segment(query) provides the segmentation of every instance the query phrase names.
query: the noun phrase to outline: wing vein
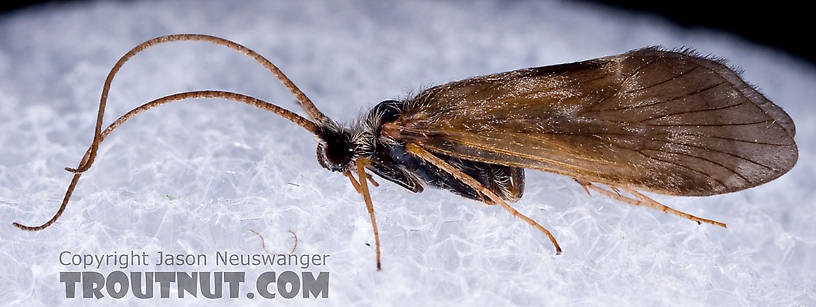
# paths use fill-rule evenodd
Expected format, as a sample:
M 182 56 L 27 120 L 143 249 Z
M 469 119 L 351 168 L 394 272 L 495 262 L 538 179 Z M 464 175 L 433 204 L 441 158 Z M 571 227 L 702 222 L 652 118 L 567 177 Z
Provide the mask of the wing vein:
M 655 124 L 643 123 L 648 126 L 659 127 L 682 127 L 686 126 L 699 127 L 715 127 L 738 126 L 743 126 L 760 124 L 767 123 L 773 120 L 765 120 L 763 121 L 752 122 L 744 123 L 739 123 L 717 124 L 660 124 Z
M 703 175 L 706 177 L 711 179 L 719 184 L 725 188 L 728 189 L 728 188 L 724 183 L 717 179 L 704 172 L 690 167 L 682 164 L 657 158 L 654 157 L 645 153 L 641 150 L 636 151 L 646 157 L 653 160 L 674 165 L 679 167 L 684 168 L 689 170 Z
M 647 138 L 648 141 L 664 143 L 685 146 L 723 154 L 731 156 L 751 163 L 772 171 L 775 169 L 751 159 L 729 152 L 688 143 L 676 142 L 665 139 L 655 138 Z M 602 141 L 609 142 L 604 140 L 603 136 L 612 136 L 635 137 L 639 137 L 639 135 L 622 133 L 602 132 L 601 133 L 593 132 L 585 133 L 565 132 L 552 135 L 562 135 L 585 136 L 590 136 Z M 768 145 L 776 145 L 774 144 L 765 144 Z
M 638 121 L 638 123 L 642 123 L 646 121 L 653 120 L 675 115 L 680 115 L 696 113 L 702 112 L 715 111 L 722 110 L 739 106 L 745 103 L 741 102 L 739 103 L 725 106 L 706 109 L 697 110 L 683 111 L 665 114 L 648 118 Z
M 665 139 L 655 138 L 648 138 L 649 141 L 671 144 L 691 147 L 701 149 L 705 151 L 710 151 L 714 152 L 728 155 L 751 163 L 772 171 L 773 171 L 773 168 L 758 162 L 742 156 L 729 152 L 688 143 L 676 142 Z M 604 135 L 629 136 L 627 137 L 637 136 L 637 135 L 621 133 L 573 133 L 570 135 L 587 136 L 592 136 L 602 141 L 604 140 L 600 135 Z
M 742 156 L 728 152 L 715 149 L 708 148 L 701 146 L 686 143 L 674 142 L 667 140 L 654 139 L 650 139 L 651 141 L 655 141 L 678 145 L 685 146 L 702 149 L 702 150 L 711 151 L 724 154 L 743 160 L 762 167 L 768 170 L 772 170 L 774 169 L 758 162 Z
M 765 145 L 774 146 L 792 146 L 796 144 L 784 144 L 772 143 L 760 142 L 756 140 L 753 141 L 734 138 L 707 135 L 697 134 L 692 134 L 683 133 L 677 135 L 691 136 L 695 136 L 712 138 L 721 139 L 729 141 L 741 142 L 745 143 Z
M 632 93 L 648 89 L 677 79 L 687 74 L 692 72 L 698 68 L 700 66 L 694 66 L 694 67 L 677 75 L 671 77 L 663 81 L 647 86 L 632 90 L 625 91 L 624 93 Z
M 642 66 L 636 69 L 630 74 L 623 79 L 620 83 L 621 84 L 625 83 L 627 81 L 632 77 L 643 69 L 649 66 L 655 62 L 657 60 L 653 60 L 648 62 Z M 599 105 L 601 104 L 607 99 L 617 95 L 620 94 L 620 90 L 602 98 L 598 101 L 592 104 L 593 105 Z M 589 110 L 586 112 L 591 113 L 595 113 L 605 111 L 605 110 L 601 109 L 603 110 Z
M 661 150 L 663 149 L 649 149 L 651 150 L 658 151 L 666 153 L 675 154 L 692 158 L 700 159 L 719 166 L 738 176 L 739 177 L 750 184 L 753 184 L 753 182 L 749 180 L 741 174 L 734 170 L 716 161 L 711 160 L 703 157 L 684 153 L 680 152 Z
M 695 91 L 660 101 L 651 103 L 638 105 L 634 106 L 629 106 L 618 108 L 594 110 L 587 111 L 589 112 L 597 113 L 601 112 L 612 111 L 618 111 L 627 110 L 625 111 L 633 110 L 641 108 L 648 107 L 671 102 L 684 98 L 700 94 L 717 87 L 726 83 L 727 82 L 721 82 Z

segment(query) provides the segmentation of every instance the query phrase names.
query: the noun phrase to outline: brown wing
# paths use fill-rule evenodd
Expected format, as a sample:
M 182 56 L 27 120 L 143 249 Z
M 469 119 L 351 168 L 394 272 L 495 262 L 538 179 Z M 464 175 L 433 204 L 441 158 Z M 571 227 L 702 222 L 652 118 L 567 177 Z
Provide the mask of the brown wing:
M 619 55 L 581 62 L 521 70 L 473 78 L 446 84 L 426 90 L 410 101 L 398 119 L 383 126 L 382 133 L 399 141 L 416 143 L 431 151 L 482 162 L 550 171 L 588 181 L 672 195 L 711 195 L 741 190 L 764 183 L 780 176 L 793 167 L 798 157 L 793 122 L 786 113 L 740 79 L 739 75 L 720 62 L 685 52 L 673 52 L 647 48 Z

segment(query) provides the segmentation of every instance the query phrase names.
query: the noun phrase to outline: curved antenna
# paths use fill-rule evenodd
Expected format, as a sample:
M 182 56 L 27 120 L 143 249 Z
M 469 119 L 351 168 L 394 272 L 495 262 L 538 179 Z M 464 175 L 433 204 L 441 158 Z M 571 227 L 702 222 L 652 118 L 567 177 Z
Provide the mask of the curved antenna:
M 88 148 L 79 165 L 87 164 L 88 168 L 93 162 L 91 156 L 95 155 L 99 144 L 111 133 L 117 128 L 136 115 L 155 107 L 164 104 L 174 101 L 189 99 L 212 98 L 221 98 L 231 101 L 243 103 L 268 111 L 275 113 L 299 125 L 317 136 L 319 127 L 314 123 L 292 112 L 260 99 L 232 92 L 207 90 L 209 91 L 196 91 L 179 93 L 163 97 L 144 104 L 128 112 L 120 117 L 111 124 L 103 131 L 97 135 L 94 143 Z M 73 177 L 65 194 L 64 198 L 60 207 L 53 217 L 42 225 L 36 226 L 26 226 L 14 221 L 13 225 L 21 230 L 36 231 L 46 228 L 55 222 L 61 215 L 64 211 L 75 187 L 82 173 L 77 171 Z
M 176 41 L 201 41 L 208 42 L 227 47 L 248 55 L 258 62 L 275 75 L 283 84 L 294 95 L 301 106 L 308 115 L 313 120 L 319 125 L 330 121 L 324 114 L 320 112 L 307 96 L 276 66 L 267 59 L 254 51 L 244 46 L 229 40 L 209 35 L 193 34 L 177 34 L 162 36 L 143 42 L 132 49 L 120 58 L 112 68 L 107 77 L 104 84 L 99 106 L 93 141 L 91 146 L 90 155 L 76 168 L 66 168 L 67 172 L 80 173 L 86 171 L 92 164 L 96 156 L 97 148 L 100 142 L 99 138 L 107 99 L 111 84 L 116 74 L 123 65 L 132 57 L 142 51 L 150 47 L 158 44 Z

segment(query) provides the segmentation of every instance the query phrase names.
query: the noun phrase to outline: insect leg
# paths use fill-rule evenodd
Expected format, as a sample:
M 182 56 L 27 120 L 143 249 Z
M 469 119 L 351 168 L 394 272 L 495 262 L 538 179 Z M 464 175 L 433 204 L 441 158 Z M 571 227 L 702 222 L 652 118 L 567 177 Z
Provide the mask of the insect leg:
M 379 187 L 379 185 L 373 178 L 369 173 L 367 173 L 365 174 L 368 182 L 371 182 L 372 185 L 376 187 Z
M 576 178 L 572 178 L 579 184 L 580 184 L 587 194 L 591 196 L 590 192 L 589 192 L 588 188 L 591 184 L 590 182 L 584 181 Z
M 355 179 L 350 171 L 344 171 L 343 174 L 350 179 L 351 184 L 352 184 L 356 191 L 360 194 L 362 194 L 362 191 L 360 185 L 356 179 Z
M 505 194 L 507 200 L 511 202 L 515 202 L 519 200 L 523 194 L 524 190 L 524 180 L 525 182 L 524 174 L 524 170 L 521 168 L 509 168 L 510 172 L 509 176 L 510 180 L 508 186 L 508 190 Z
M 269 254 L 274 255 L 282 255 L 284 254 L 270 252 L 265 246 L 265 241 L 262 235 L 256 231 L 252 229 L 248 230 L 258 236 L 261 240 L 262 244 L 262 249 Z M 292 234 L 294 238 L 294 245 L 291 250 L 288 254 L 290 255 L 294 254 L 295 251 L 298 244 L 298 239 L 296 234 L 295 234 L 291 229 L 287 231 Z
M 727 228 L 726 224 L 721 222 L 716 221 L 697 217 L 674 209 L 664 205 L 634 190 L 624 189 L 627 192 L 646 202 L 651 204 L 653 208 L 684 217 L 697 222 L 699 224 L 703 222 L 722 227 Z
M 366 176 L 365 167 L 369 162 L 366 158 L 362 158 L 357 161 L 358 176 L 360 180 L 360 186 L 364 199 L 367 208 L 370 215 L 372 225 L 374 232 L 376 248 L 376 259 L 377 271 L 381 270 L 380 251 L 380 246 L 379 235 L 375 217 L 374 212 L 373 206 L 368 189 Z
M 297 235 L 290 229 L 287 231 L 292 234 L 294 239 L 294 244 L 292 249 L 290 252 L 290 254 L 294 254 L 295 251 L 298 245 L 299 240 L 298 239 Z
M 352 176 L 351 172 L 347 171 L 344 171 L 344 175 L 349 178 L 351 183 L 355 189 L 358 193 L 362 194 L 362 192 L 360 188 L 360 185 L 356 179 Z M 375 187 L 379 187 L 379 185 L 373 178 L 370 174 L 366 173 L 366 177 L 368 181 L 372 183 Z
M 588 181 L 580 180 L 582 179 L 572 178 L 579 184 L 580 184 L 587 194 L 591 196 L 590 191 L 589 193 L 588 187 L 592 186 L 592 183 Z M 613 191 L 619 196 L 623 197 L 620 192 L 620 190 L 616 187 L 612 186 L 608 187 Z
M 703 223 L 707 223 L 725 228 L 727 228 L 726 224 L 708 219 L 700 218 L 695 216 L 672 208 L 664 205 L 636 191 L 624 188 L 622 189 L 638 198 L 638 199 L 627 197 L 615 192 L 607 190 L 588 182 L 578 182 L 583 185 L 608 197 L 636 206 L 643 206 L 651 208 L 686 218 L 696 222 L 699 224 Z
M 469 186 L 480 193 L 486 196 L 495 203 L 500 205 L 514 216 L 520 218 L 529 224 L 537 228 L 546 234 L 554 245 L 557 255 L 561 254 L 561 249 L 553 235 L 545 228 L 536 222 L 516 210 L 493 192 L 485 187 L 474 178 L 455 168 L 421 147 L 412 143 L 408 143 L 405 147 L 408 152 L 421 159 L 428 162 L 452 175 L 457 179 Z

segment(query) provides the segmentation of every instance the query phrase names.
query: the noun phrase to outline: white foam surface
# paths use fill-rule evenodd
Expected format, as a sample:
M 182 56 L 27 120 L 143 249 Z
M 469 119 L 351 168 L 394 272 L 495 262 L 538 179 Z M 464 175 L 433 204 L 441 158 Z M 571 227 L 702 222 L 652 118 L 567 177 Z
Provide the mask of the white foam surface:
M 784 53 L 714 31 L 678 28 L 659 19 L 574 3 L 523 1 L 385 2 L 373 1 L 100 1 L 67 5 L 43 5 L 0 16 L 0 248 L 0 304 L 35 306 L 72 305 L 190 305 L 236 303 L 251 305 L 277 303 L 378 306 L 385 305 L 681 305 L 816 305 L 816 208 L 814 186 L 816 67 Z M 497 207 L 484 206 L 437 189 L 414 195 L 384 180 L 372 192 L 382 240 L 383 272 L 375 271 L 372 227 L 361 198 L 341 175 L 327 172 L 315 162 L 313 136 L 271 113 L 227 102 L 178 103 L 153 110 L 125 124 L 102 144 L 97 161 L 83 177 L 63 217 L 49 229 L 34 233 L 18 231 L 11 221 L 37 225 L 55 212 L 71 177 L 63 168 L 74 167 L 90 143 L 102 81 L 112 65 L 126 50 L 147 39 L 171 33 L 204 33 L 231 39 L 252 48 L 276 63 L 328 116 L 349 123 L 379 101 L 401 97 L 436 84 L 489 73 L 596 58 L 646 46 L 689 47 L 725 58 L 745 71 L 744 78 L 790 114 L 797 126 L 800 159 L 793 171 L 768 184 L 742 192 L 703 198 L 654 196 L 679 210 L 728 223 L 728 229 L 697 224 L 652 210 L 625 205 L 596 195 L 590 197 L 570 178 L 529 170 L 526 195 L 515 207 L 554 232 L 565 252 L 556 257 L 546 236 Z M 330 254 L 328 265 L 317 269 L 331 272 L 329 299 L 258 300 L 238 299 L 66 299 L 57 272 L 78 270 L 58 263 L 61 250 L 95 254 L 131 251 L 208 253 L 225 250 L 241 253 L 262 253 L 259 239 L 249 229 L 263 233 L 270 249 L 285 251 L 291 247 L 290 228 L 299 237 L 298 253 Z M 256 96 L 301 113 L 287 91 L 267 72 L 246 57 L 224 48 L 201 43 L 172 43 L 144 52 L 125 65 L 112 86 L 106 123 L 134 107 L 163 95 L 195 89 L 224 89 Z M 213 271 L 225 269 L 212 265 L 174 268 L 183 271 Z M 252 276 L 266 268 L 238 267 Z

